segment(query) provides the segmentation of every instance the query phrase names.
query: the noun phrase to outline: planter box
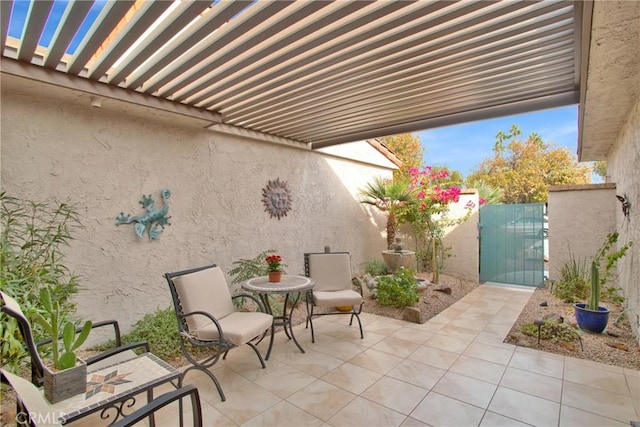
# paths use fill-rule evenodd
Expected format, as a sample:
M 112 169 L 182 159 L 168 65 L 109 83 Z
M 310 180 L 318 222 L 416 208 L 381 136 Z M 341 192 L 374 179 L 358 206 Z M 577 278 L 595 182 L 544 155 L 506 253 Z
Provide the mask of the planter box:
M 85 361 L 78 359 L 78 363 L 75 367 L 59 371 L 55 370 L 51 367 L 45 365 L 44 374 L 44 393 L 47 400 L 52 403 L 56 403 L 86 391 L 87 366 Z

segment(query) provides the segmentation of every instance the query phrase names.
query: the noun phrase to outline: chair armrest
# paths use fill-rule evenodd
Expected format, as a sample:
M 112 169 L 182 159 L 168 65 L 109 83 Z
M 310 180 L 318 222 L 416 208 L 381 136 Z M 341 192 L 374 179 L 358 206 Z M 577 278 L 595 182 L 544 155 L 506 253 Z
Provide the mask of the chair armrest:
M 121 347 L 122 343 L 120 330 L 118 322 L 114 320 L 99 321 L 101 322 L 92 323 L 92 330 L 98 328 L 106 326 L 112 326 L 114 331 L 114 339 L 116 347 Z M 36 347 L 39 347 L 43 345 L 51 343 L 53 339 L 50 338 L 43 340 L 36 343 Z M 82 327 L 78 327 L 76 330 L 76 335 L 82 331 Z
M 248 298 L 255 302 L 258 306 L 259 307 L 259 311 L 267 313 L 266 312 L 266 310 L 263 304 L 258 298 L 251 294 L 245 293 L 241 293 L 233 296 L 232 295 L 232 300 L 236 299 L 237 298 Z
M 143 407 L 128 415 L 119 421 L 112 424 L 112 427 L 128 427 L 134 425 L 168 405 L 182 398 L 189 396 L 191 400 L 192 408 L 193 426 L 202 427 L 202 412 L 198 389 L 192 385 L 186 385 L 174 391 L 168 392 L 154 399 L 149 403 Z
M 109 358 L 121 353 L 139 348 L 143 350 L 143 352 L 150 352 L 149 344 L 145 341 L 140 341 L 138 342 L 130 343 L 113 348 L 105 351 L 97 355 L 90 357 L 85 360 L 88 366 L 90 365 Z
M 214 316 L 209 313 L 202 311 L 195 311 L 190 313 L 180 314 L 177 315 L 179 322 L 186 318 L 190 316 L 199 315 L 203 315 L 208 318 L 213 322 L 216 327 L 218 331 L 218 335 L 219 339 L 217 340 L 207 341 L 213 344 L 218 343 L 218 345 L 226 345 L 227 341 L 224 336 L 221 326 L 218 321 Z M 182 336 L 186 336 L 189 341 L 190 342 L 200 346 L 202 341 L 192 336 L 187 332 L 179 334 Z

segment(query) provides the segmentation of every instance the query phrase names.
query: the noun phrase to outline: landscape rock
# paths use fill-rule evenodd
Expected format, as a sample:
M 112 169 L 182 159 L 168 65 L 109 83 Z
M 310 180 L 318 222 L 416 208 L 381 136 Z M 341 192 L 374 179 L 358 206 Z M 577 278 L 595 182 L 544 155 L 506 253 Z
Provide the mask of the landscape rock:
M 450 287 L 446 286 L 441 286 L 436 288 L 435 287 L 434 291 L 442 292 L 448 295 L 451 295 L 452 291 Z

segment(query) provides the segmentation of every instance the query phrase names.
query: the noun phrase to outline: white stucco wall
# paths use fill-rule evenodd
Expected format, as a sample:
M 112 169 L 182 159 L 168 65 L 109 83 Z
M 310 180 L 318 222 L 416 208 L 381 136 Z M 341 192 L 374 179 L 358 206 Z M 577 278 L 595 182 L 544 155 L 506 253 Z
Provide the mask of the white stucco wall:
M 625 125 L 621 130 L 616 142 L 608 158 L 607 178 L 616 183 L 618 195 L 626 195 L 631 203 L 630 213 L 627 219 L 623 216 L 620 203 L 616 203 L 615 219 L 620 235 L 619 242 L 633 242 L 633 246 L 624 258 L 618 263 L 619 271 L 619 284 L 624 288 L 625 303 L 628 310 L 628 316 L 640 343 L 640 174 L 638 165 L 640 164 L 640 97 L 630 112 Z
M 475 281 L 479 281 L 479 245 L 478 232 L 479 210 L 479 196 L 476 190 L 462 190 L 459 201 L 450 205 L 450 211 L 448 215 L 450 219 L 464 218 L 470 210 L 471 212 L 470 216 L 463 222 L 450 227 L 446 232 L 443 242 L 446 247 L 450 248 L 447 252 L 449 256 L 445 258 L 443 269 L 443 273 L 453 275 L 468 280 Z M 470 209 L 466 208 L 470 205 Z
M 615 195 L 615 184 L 600 184 L 553 186 L 549 188 L 548 208 L 549 224 L 549 278 L 555 280 L 559 279 L 559 270 L 562 264 L 570 259 L 570 254 L 577 258 L 591 259 L 601 247 L 605 240 L 608 233 L 615 231 L 616 226 L 617 202 Z
M 303 252 L 323 250 L 324 246 L 351 252 L 354 269 L 379 256 L 386 245 L 380 214 L 369 211 L 357 201 L 357 191 L 376 175 L 391 177 L 391 169 L 309 151 L 306 146 L 284 145 L 205 129 L 205 122 L 109 100 L 100 108 L 90 107 L 89 95 L 2 75 L 1 158 L 2 189 L 21 198 L 39 200 L 51 197 L 70 202 L 80 211 L 83 228 L 67 252 L 69 265 L 81 278 L 82 289 L 77 299 L 80 316 L 97 320 L 116 317 L 126 329 L 145 314 L 170 305 L 169 291 L 162 275 L 167 272 L 216 262 L 227 273 L 238 258 L 251 258 L 266 249 L 275 249 L 282 255 L 290 273 L 303 273 Z M 161 188 L 171 189 L 170 210 L 171 222 L 158 241 L 137 238 L 132 225 L 115 226 L 115 218 L 121 212 L 137 215 L 144 213 L 138 202 L 143 194 L 151 194 L 159 206 Z M 262 190 L 269 181 L 277 178 L 287 182 L 293 197 L 292 210 L 280 220 L 268 216 L 262 203 Z

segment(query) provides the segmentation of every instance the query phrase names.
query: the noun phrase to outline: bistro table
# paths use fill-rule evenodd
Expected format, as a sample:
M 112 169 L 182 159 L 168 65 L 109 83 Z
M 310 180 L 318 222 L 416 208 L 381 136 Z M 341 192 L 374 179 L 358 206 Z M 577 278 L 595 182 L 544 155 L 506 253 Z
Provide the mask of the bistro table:
M 52 410 L 60 414 L 58 420 L 61 424 L 66 424 L 100 410 L 100 417 L 112 424 L 121 416 L 125 416 L 124 409 L 132 407 L 135 403 L 135 396 L 146 391 L 148 401 L 153 400 L 153 389 L 162 384 L 179 380 L 180 372 L 151 353 L 145 353 L 109 366 L 89 371 L 87 377 L 87 387 L 85 392 L 51 405 Z M 153 416 L 150 416 L 150 425 L 154 424 Z
M 263 276 L 250 279 L 241 285 L 244 290 L 258 294 L 265 307 L 267 313 L 273 315 L 273 311 L 269 301 L 269 294 L 285 294 L 285 298 L 281 316 L 274 316 L 271 328 L 270 340 L 265 360 L 268 360 L 273 346 L 275 326 L 283 326 L 285 333 L 289 339 L 292 339 L 301 352 L 306 353 L 295 337 L 291 321 L 294 309 L 303 294 L 312 289 L 315 284 L 314 280 L 308 277 L 303 276 L 283 275 L 280 282 L 269 282 L 268 276 Z M 290 312 L 288 314 L 286 308 L 290 297 L 293 299 Z

